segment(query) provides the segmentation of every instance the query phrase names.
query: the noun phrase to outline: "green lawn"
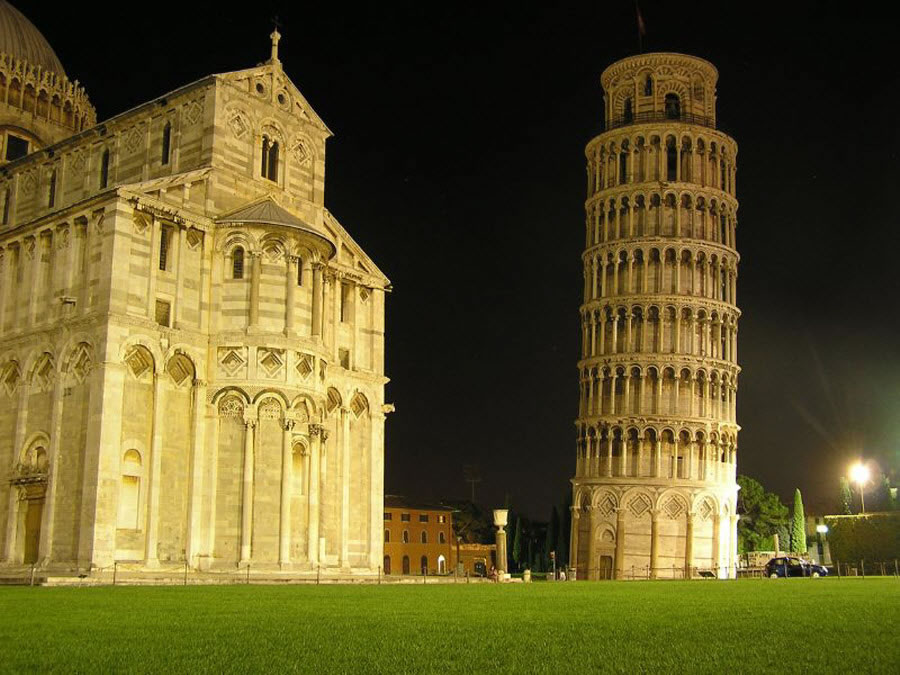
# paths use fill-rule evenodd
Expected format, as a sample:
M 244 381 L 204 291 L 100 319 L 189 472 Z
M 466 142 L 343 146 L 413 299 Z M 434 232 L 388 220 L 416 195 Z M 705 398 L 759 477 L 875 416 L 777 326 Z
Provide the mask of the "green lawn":
M 165 672 L 415 672 L 574 672 L 578 671 L 649 672 L 890 672 L 900 661 L 900 579 L 743 580 L 736 582 L 629 582 L 492 585 L 274 586 L 62 588 L 0 588 L 0 671 Z

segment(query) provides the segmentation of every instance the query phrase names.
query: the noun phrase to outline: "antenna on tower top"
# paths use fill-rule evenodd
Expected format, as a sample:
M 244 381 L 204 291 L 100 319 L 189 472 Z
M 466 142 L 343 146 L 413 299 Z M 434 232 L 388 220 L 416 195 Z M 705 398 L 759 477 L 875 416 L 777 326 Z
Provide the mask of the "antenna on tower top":
M 279 63 L 278 54 L 278 45 L 281 35 L 278 29 L 282 25 L 277 15 L 272 18 L 273 27 L 273 31 L 270 36 L 272 42 L 271 51 L 271 56 L 270 61 L 273 63 Z

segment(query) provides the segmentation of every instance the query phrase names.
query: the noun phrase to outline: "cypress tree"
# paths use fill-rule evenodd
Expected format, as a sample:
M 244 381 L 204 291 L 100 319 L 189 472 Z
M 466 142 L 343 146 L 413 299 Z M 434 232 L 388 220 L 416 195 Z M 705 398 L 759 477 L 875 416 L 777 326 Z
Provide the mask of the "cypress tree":
M 842 515 L 852 515 L 852 495 L 848 479 L 845 477 L 841 477 L 840 482 L 840 506 Z
M 557 534 L 559 530 L 559 520 L 557 508 L 553 505 L 550 518 L 548 523 L 545 542 L 545 569 L 550 571 L 550 552 L 556 550 Z
M 796 553 L 805 553 L 807 549 L 805 519 L 804 511 L 800 489 L 795 490 L 792 522 L 791 537 L 791 550 Z
M 514 531 L 514 535 L 512 549 L 512 559 L 516 565 L 517 572 L 520 567 L 519 563 L 523 559 L 522 552 L 522 521 L 521 517 L 517 517 Z

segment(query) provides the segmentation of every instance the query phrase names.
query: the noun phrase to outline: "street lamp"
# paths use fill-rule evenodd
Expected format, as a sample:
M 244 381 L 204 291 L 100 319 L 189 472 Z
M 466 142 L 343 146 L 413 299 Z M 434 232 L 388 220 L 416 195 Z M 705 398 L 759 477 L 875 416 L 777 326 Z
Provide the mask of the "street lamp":
M 870 477 L 870 471 L 868 467 L 860 462 L 858 462 L 851 467 L 850 474 L 851 480 L 857 484 L 859 489 L 861 501 L 861 508 L 862 514 L 865 514 L 864 493 L 864 486 L 868 481 Z

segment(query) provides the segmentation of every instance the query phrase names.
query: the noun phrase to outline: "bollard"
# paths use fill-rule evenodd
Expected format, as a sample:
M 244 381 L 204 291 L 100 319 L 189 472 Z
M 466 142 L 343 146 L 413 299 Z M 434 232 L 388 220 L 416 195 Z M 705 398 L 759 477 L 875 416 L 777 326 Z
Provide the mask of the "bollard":
M 116 585 L 117 575 L 117 568 L 118 562 L 114 560 L 113 571 L 113 576 L 112 585 L 114 586 Z
M 467 583 L 468 585 L 469 581 L 469 574 L 467 570 L 465 573 L 466 584 Z
M 382 584 L 381 583 L 381 566 L 378 566 L 378 585 Z
M 318 567 L 317 568 L 316 585 L 319 585 L 320 581 L 320 574 L 321 566 L 320 564 L 316 566 Z
M 37 566 L 33 563 L 31 566 L 30 581 L 30 586 L 34 586 L 35 568 Z
M 864 560 L 861 560 L 860 563 L 860 571 L 862 578 L 866 578 L 865 577 Z
M 898 561 L 899 560 L 895 559 L 895 576 L 900 576 L 900 569 L 898 569 Z
M 248 562 L 246 569 L 247 570 L 246 577 L 246 584 L 248 584 L 249 586 L 250 580 L 250 565 Z
M 837 575 L 839 579 L 841 578 L 840 563 L 839 561 L 836 561 L 836 565 L 835 565 L 837 573 Z
M 189 562 L 185 561 L 184 576 L 184 586 L 187 586 L 188 574 L 188 563 Z

